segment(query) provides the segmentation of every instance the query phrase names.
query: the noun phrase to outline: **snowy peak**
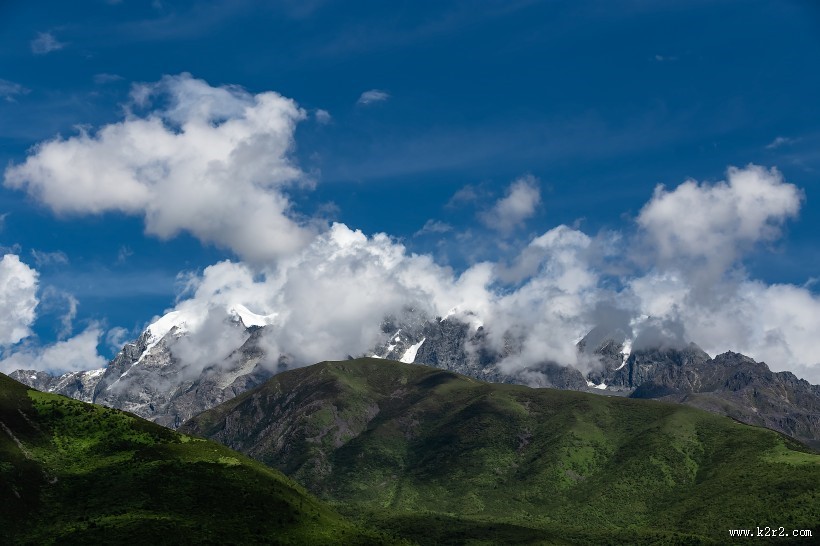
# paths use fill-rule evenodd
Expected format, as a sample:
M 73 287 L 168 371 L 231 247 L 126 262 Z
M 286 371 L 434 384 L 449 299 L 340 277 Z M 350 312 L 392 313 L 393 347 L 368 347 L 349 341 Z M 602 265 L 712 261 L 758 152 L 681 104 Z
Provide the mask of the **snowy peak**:
M 174 329 L 176 333 L 183 334 L 190 331 L 195 331 L 205 319 L 208 313 L 207 309 L 196 310 L 186 309 L 170 311 L 149 325 L 146 330 L 150 335 L 150 342 L 157 342 Z M 274 323 L 277 314 L 262 315 L 254 313 L 243 304 L 238 303 L 225 307 L 225 314 L 231 321 L 241 323 L 245 328 L 258 327 L 263 327 Z
M 268 315 L 260 315 L 253 312 L 243 305 L 241 304 L 235 304 L 228 309 L 229 316 L 234 320 L 242 323 L 246 328 L 257 327 L 262 327 L 273 324 L 277 318 L 277 313 L 273 313 Z
M 28 370 L 18 370 L 8 374 L 11 378 L 44 392 L 54 392 L 87 402 L 93 401 L 93 393 L 97 383 L 104 373 L 106 369 L 96 369 L 92 370 L 66 372 L 58 377 L 42 371 Z
M 169 312 L 148 326 L 146 331 L 150 336 L 150 340 L 154 342 L 158 341 L 164 337 L 174 328 L 181 332 L 187 331 L 190 322 L 197 322 L 198 317 L 192 314 L 177 310 Z
M 444 316 L 439 319 L 440 323 L 452 318 L 469 325 L 473 331 L 477 331 L 479 328 L 483 328 L 484 324 L 482 320 L 473 312 L 468 310 L 462 310 L 457 306 L 450 309 Z

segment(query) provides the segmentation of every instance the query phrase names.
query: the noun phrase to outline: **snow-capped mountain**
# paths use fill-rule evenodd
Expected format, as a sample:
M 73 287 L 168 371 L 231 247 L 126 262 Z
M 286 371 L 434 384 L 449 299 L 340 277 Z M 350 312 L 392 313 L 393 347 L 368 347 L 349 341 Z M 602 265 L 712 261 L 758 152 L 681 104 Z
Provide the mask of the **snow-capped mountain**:
M 238 394 L 263 382 L 273 375 L 275 367 L 262 365 L 265 354 L 255 345 L 259 337 L 258 330 L 269 323 L 272 317 L 256 315 L 243 306 L 235 305 L 226 310 L 225 328 L 237 328 L 245 333 L 239 339 L 245 340 L 224 359 L 200 370 L 191 370 L 173 355 L 172 346 L 189 333 L 189 328 L 203 320 L 199 315 L 177 311 L 170 312 L 148 326 L 138 339 L 126 344 L 105 369 L 70 373 L 55 377 L 43 372 L 19 370 L 12 373 L 11 377 L 40 390 L 57 393 L 86 401 L 126 410 L 174 429 L 185 420 Z
M 103 368 L 93 370 L 70 372 L 55 376 L 43 371 L 23 370 L 18 370 L 11 373 L 10 377 L 43 392 L 54 392 L 86 402 L 92 402 L 94 397 L 94 389 L 107 369 Z
M 741 421 L 773 428 L 811 444 L 820 445 L 820 389 L 788 372 L 772 373 L 766 365 L 731 352 L 712 358 L 695 345 L 674 348 L 632 349 L 632 340 L 623 332 L 595 328 L 577 343 L 579 353 L 597 362 L 588 373 L 547 361 L 505 373 L 498 364 L 516 349 L 512 339 L 501 352 L 489 344 L 485 327 L 474 314 L 454 310 L 442 317 L 429 317 L 414 309 L 407 309 L 399 316 L 386 317 L 381 324 L 381 341 L 365 355 L 432 366 L 491 382 L 513 383 L 642 398 L 657 398 L 689 404 L 729 415 Z M 37 389 L 126 410 L 174 429 L 193 416 L 258 385 L 292 365 L 289 355 L 269 354 L 263 339 L 268 328 L 276 328 L 276 315 L 259 315 L 240 305 L 227 307 L 219 328 L 234 329 L 236 342 L 227 355 L 197 369 L 186 365 L 174 354 L 182 340 L 202 324 L 203 316 L 194 312 L 172 311 L 151 324 L 137 340 L 126 344 L 106 368 L 53 376 L 43 372 L 18 370 L 10 376 Z

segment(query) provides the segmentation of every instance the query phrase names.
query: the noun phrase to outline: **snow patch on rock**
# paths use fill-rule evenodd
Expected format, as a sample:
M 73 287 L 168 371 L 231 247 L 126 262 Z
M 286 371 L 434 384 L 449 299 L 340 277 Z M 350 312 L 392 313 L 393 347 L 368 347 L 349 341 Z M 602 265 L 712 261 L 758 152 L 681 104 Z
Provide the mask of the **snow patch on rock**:
M 422 340 L 415 344 L 409 347 L 401 358 L 400 361 L 404 363 L 413 363 L 415 360 L 418 351 L 421 346 L 425 342 L 426 338 L 422 338 Z
M 271 324 L 275 321 L 277 314 L 273 313 L 268 315 L 260 315 L 253 312 L 243 305 L 241 304 L 235 304 L 228 309 L 228 314 L 233 318 L 240 320 L 246 328 L 255 326 L 258 327 L 263 327 Z

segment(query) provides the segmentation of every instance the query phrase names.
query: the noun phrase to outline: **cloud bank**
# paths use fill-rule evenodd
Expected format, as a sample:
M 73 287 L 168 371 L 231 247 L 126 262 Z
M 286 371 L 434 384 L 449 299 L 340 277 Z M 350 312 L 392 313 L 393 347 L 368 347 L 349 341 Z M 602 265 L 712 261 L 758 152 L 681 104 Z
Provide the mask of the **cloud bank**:
M 224 261 L 189 275 L 174 309 L 189 317 L 189 336 L 173 350 L 193 368 L 215 363 L 242 341 L 242 329 L 224 328 L 225 309 L 238 304 L 268 318 L 264 342 L 273 358 L 286 353 L 294 366 L 365 353 L 379 341 L 383 317 L 413 311 L 433 318 L 452 311 L 484 324 L 490 345 L 506 356 L 499 366 L 512 373 L 549 360 L 582 368 L 595 364 L 581 360 L 574 346 L 596 324 L 620 330 L 638 342 L 676 344 L 694 341 L 712 354 L 731 349 L 765 361 L 775 370 L 792 369 L 814 382 L 820 382 L 820 299 L 807 288 L 786 284 L 768 285 L 749 276 L 742 264 L 748 253 L 778 242 L 786 223 L 798 215 L 804 195 L 776 170 L 752 165 L 728 170 L 725 182 L 709 183 L 687 180 L 670 190 L 660 185 L 642 208 L 630 231 L 590 234 L 562 225 L 533 238 L 508 262 L 482 262 L 458 272 L 436 262 L 432 256 L 414 254 L 385 233 L 368 236 L 339 222 L 327 228 L 317 221 L 297 219 L 292 213 L 287 188 L 309 182 L 290 157 L 296 124 L 307 115 L 293 101 L 271 92 L 252 94 L 233 86 L 214 87 L 185 73 L 133 88 L 134 110 L 121 121 L 65 139 L 58 137 L 35 148 L 24 163 L 7 168 L 5 185 L 22 190 L 58 214 L 94 214 L 111 210 L 144 217 L 146 233 L 166 238 L 182 231 L 235 252 L 240 259 Z M 478 219 L 490 230 L 506 236 L 533 216 L 542 202 L 536 179 L 526 176 L 513 181 L 506 195 L 485 209 Z M 10 295 L 4 306 L 18 311 L 0 333 L 11 344 L 28 334 L 34 289 L 6 293 L 30 294 L 28 299 Z M 26 267 L 9 257 L 8 278 L 26 278 Z M 447 233 L 444 223 L 431 219 L 422 232 Z M 87 347 L 98 332 L 92 329 L 70 347 Z M 483 197 L 470 187 L 458 199 L 476 201 Z M 45 366 L 54 361 L 42 351 L 33 355 Z M 108 339 L 120 341 L 122 332 L 116 331 Z
M 799 189 L 783 180 L 779 172 L 753 166 L 728 169 L 727 181 L 714 184 L 687 181 L 670 191 L 659 187 L 638 215 L 635 234 L 611 233 L 593 237 L 567 226 L 558 226 L 533 239 L 509 265 L 484 261 L 460 273 L 436 263 L 431 256 L 414 254 L 384 233 L 370 237 L 338 223 L 301 251 L 272 267 L 256 269 L 242 263 L 222 262 L 189 279 L 191 291 L 179 302 L 177 309 L 220 308 L 240 303 L 259 314 L 274 316 L 266 338 L 272 354 L 291 354 L 295 365 L 362 354 L 379 342 L 379 326 L 386 315 L 399 316 L 409 307 L 430 317 L 441 316 L 454 308 L 466 317 L 468 311 L 484 325 L 492 348 L 510 353 L 499 366 L 511 374 L 547 360 L 583 368 L 593 365 L 577 354 L 575 342 L 597 324 L 620 330 L 640 344 L 678 345 L 694 341 L 712 354 L 734 349 L 765 361 L 775 370 L 791 369 L 816 382 L 820 379 L 820 342 L 814 332 L 820 331 L 820 298 L 805 288 L 792 285 L 768 285 L 748 277 L 742 266 L 743 256 L 757 245 L 771 243 L 780 235 L 783 223 L 797 214 L 803 196 Z M 198 341 L 207 344 L 212 332 Z

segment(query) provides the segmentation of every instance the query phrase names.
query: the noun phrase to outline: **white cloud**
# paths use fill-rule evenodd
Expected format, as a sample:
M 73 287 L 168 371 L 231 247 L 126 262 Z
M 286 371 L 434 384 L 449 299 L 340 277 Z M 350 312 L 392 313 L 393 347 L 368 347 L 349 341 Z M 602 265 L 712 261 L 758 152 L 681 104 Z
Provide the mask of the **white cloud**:
M 146 233 L 167 239 L 185 230 L 202 241 L 233 250 L 243 258 L 255 262 L 266 261 L 297 250 L 311 238 L 313 232 L 292 219 L 291 204 L 285 192 L 289 185 L 310 183 L 290 158 L 295 126 L 306 114 L 292 101 L 272 92 L 252 95 L 237 87 L 213 87 L 186 74 L 165 77 L 157 83 L 136 86 L 132 95 L 138 103 L 148 106 L 153 98 L 164 105 L 141 117 L 131 113 L 122 121 L 103 126 L 94 134 L 85 131 L 66 139 L 58 138 L 38 144 L 24 163 L 6 168 L 5 186 L 24 190 L 58 214 L 95 214 L 113 210 L 144 217 Z
M 274 353 L 287 353 L 302 365 L 329 358 L 343 358 L 350 354 L 359 354 L 372 347 L 379 338 L 379 326 L 385 315 L 400 313 L 407 304 L 434 316 L 440 310 L 433 307 L 435 302 L 446 306 L 455 295 L 439 293 L 437 288 L 449 284 L 450 271 L 435 264 L 427 256 L 408 256 L 403 247 L 382 234 L 369 238 L 340 224 L 334 224 L 330 230 L 317 238 L 301 253 L 280 261 L 275 268 L 260 273 L 241 263 L 222 262 L 206 268 L 202 275 L 189 279 L 187 292 L 191 297 L 180 302 L 175 308 L 187 316 L 208 317 L 210 309 L 218 309 L 217 316 L 225 317 L 225 308 L 238 303 L 261 315 L 276 314 L 268 342 Z M 194 340 L 213 347 L 212 352 L 217 355 L 227 347 L 209 327 L 207 336 L 195 336 L 200 327 L 196 322 L 192 327 Z M 199 322 L 205 324 L 208 320 L 200 317 Z
M 795 143 L 796 139 L 781 136 L 777 136 L 774 140 L 764 147 L 771 150 Z
M 455 307 L 458 314 L 470 313 L 485 326 L 489 345 L 504 356 L 501 369 L 517 373 L 548 360 L 585 369 L 596 365 L 575 352 L 575 342 L 597 324 L 622 331 L 644 342 L 675 344 L 694 341 L 713 354 L 732 349 L 766 361 L 774 370 L 795 369 L 814 382 L 820 380 L 820 340 L 820 300 L 805 288 L 789 285 L 767 285 L 747 278 L 742 269 L 724 270 L 725 275 L 714 278 L 707 298 L 700 290 L 692 256 L 702 257 L 707 250 L 688 243 L 690 223 L 669 223 L 654 207 L 659 203 L 675 211 L 682 195 L 702 208 L 716 207 L 724 216 L 700 220 L 723 235 L 715 238 L 701 237 L 711 247 L 741 258 L 741 247 L 776 236 L 771 219 L 791 215 L 796 189 L 782 181 L 775 172 L 752 167 L 730 170 L 730 183 L 709 185 L 688 181 L 672 191 L 658 191 L 647 206 L 643 225 L 660 231 L 629 238 L 614 233 L 593 238 L 576 229 L 560 225 L 533 239 L 508 268 L 487 262 L 474 265 L 459 275 L 435 263 L 431 256 L 408 254 L 403 246 L 382 233 L 369 237 L 338 223 L 300 252 L 260 271 L 242 263 L 222 262 L 188 278 L 188 289 L 175 308 L 199 319 L 189 346 L 178 351 L 194 368 L 238 345 L 241 332 L 221 326 L 226 308 L 239 302 L 258 314 L 272 316 L 264 341 L 272 359 L 287 353 L 295 366 L 365 353 L 381 340 L 379 325 L 386 315 L 400 316 L 408 306 L 429 317 L 442 316 Z M 656 256 L 656 261 L 633 271 L 618 270 L 619 282 L 613 283 L 607 260 L 619 261 L 630 246 L 634 252 Z M 730 192 L 733 206 L 716 205 L 729 198 L 722 192 Z M 676 243 L 658 248 L 658 240 Z
M 41 291 L 40 306 L 41 314 L 53 313 L 59 315 L 60 328 L 57 333 L 58 339 L 64 339 L 71 335 L 73 328 L 73 322 L 76 317 L 79 303 L 76 297 L 72 294 L 63 290 L 58 289 L 52 286 L 47 286 Z
M 468 184 L 456 191 L 445 206 L 448 208 L 456 208 L 464 204 L 474 202 L 479 200 L 481 196 L 480 194 L 484 192 L 469 184 Z
M 7 373 L 19 369 L 57 372 L 76 371 L 101 368 L 107 364 L 106 359 L 97 353 L 97 345 L 102 333 L 101 329 L 97 326 L 93 325 L 75 337 L 43 347 L 22 347 L 2 360 L 0 364 L 0 371 Z
M 485 225 L 504 234 L 508 234 L 516 228 L 523 225 L 525 221 L 533 216 L 541 201 L 540 191 L 537 180 L 531 176 L 525 176 L 515 181 L 509 186 L 506 196 L 498 200 L 491 209 L 480 214 L 480 218 Z
M 43 266 L 54 265 L 66 265 L 70 262 L 65 252 L 59 251 L 49 252 L 32 249 L 31 253 L 38 268 L 42 268 Z
M 331 122 L 332 118 L 331 114 L 327 111 L 322 109 L 318 109 L 314 112 L 314 116 L 317 122 L 321 124 L 327 124 Z
M 32 52 L 36 55 L 44 55 L 57 50 L 64 48 L 66 44 L 58 41 L 52 33 L 48 32 L 38 32 L 35 38 L 31 42 L 30 44 Z
M 381 90 L 376 89 L 372 89 L 362 93 L 357 101 L 357 104 L 365 106 L 370 105 L 376 103 L 383 102 L 389 99 L 390 95 L 386 92 Z
M 503 360 L 500 366 L 506 371 L 514 371 L 540 362 L 551 361 L 583 368 L 587 365 L 579 359 L 575 346 L 578 337 L 593 327 L 591 311 L 606 293 L 599 285 L 598 275 L 593 271 L 586 259 L 586 252 L 592 241 L 587 235 L 566 226 L 559 226 L 534 239 L 527 248 L 540 256 L 537 271 L 515 290 L 498 295 L 485 321 L 489 336 L 498 351 L 512 344 L 518 344 L 518 349 Z
M 626 292 L 636 299 L 634 306 L 657 320 L 676 325 L 681 330 L 677 335 L 681 341 L 694 341 L 712 355 L 730 350 L 743 353 L 765 362 L 775 371 L 800 370 L 802 376 L 815 383 L 820 383 L 820 342 L 816 334 L 820 329 L 820 298 L 805 288 L 786 284 L 767 285 L 751 279 L 727 280 L 712 287 L 712 300 L 703 298 L 684 277 L 669 273 L 654 273 L 634 280 Z
M 780 236 L 781 227 L 786 220 L 797 215 L 803 198 L 802 192 L 795 186 L 784 181 L 782 175 L 775 169 L 767 170 L 758 166 L 751 165 L 744 169 L 730 168 L 727 174 L 728 181 L 709 184 L 688 180 L 669 192 L 662 186 L 656 187 L 653 197 L 642 209 L 637 219 L 660 263 L 666 266 L 680 267 L 691 272 L 700 272 L 710 282 L 720 276 L 756 243 L 773 241 Z
M 750 278 L 742 267 L 742 259 L 756 244 L 773 242 L 780 237 L 784 222 L 798 214 L 803 194 L 797 187 L 786 182 L 778 171 L 751 165 L 743 169 L 731 168 L 728 172 L 728 181 L 710 185 L 688 180 L 669 193 L 660 186 L 637 218 L 643 238 L 633 253 L 650 257 L 651 261 L 643 264 L 647 269 L 627 282 L 624 298 L 631 298 L 634 311 L 678 326 L 683 340 L 695 342 L 711 354 L 732 350 L 766 361 L 773 370 L 798 369 L 810 380 L 820 383 L 820 341 L 813 332 L 820 331 L 820 299 L 805 286 L 777 284 L 769 285 Z
M 443 234 L 452 231 L 453 227 L 445 222 L 438 220 L 428 219 L 422 228 L 415 233 L 414 236 L 418 236 L 430 234 Z
M 0 346 L 13 345 L 31 334 L 30 328 L 36 317 L 35 311 L 38 304 L 38 300 L 36 294 L 38 282 L 38 272 L 20 261 L 18 255 L 6 254 L 0 261 Z
M 27 94 L 31 91 L 18 83 L 2 79 L 0 79 L 0 97 L 8 102 L 16 102 L 16 98 L 21 95 Z
M 261 315 L 274 315 L 264 340 L 272 354 L 289 354 L 297 365 L 361 354 L 379 342 L 381 320 L 411 307 L 431 317 L 444 315 L 453 308 L 472 313 L 485 324 L 489 342 L 506 356 L 501 366 L 508 372 L 548 360 L 583 367 L 573 343 L 609 313 L 626 333 L 697 342 L 710 352 L 735 350 L 766 361 L 774 369 L 801 369 L 810 380 L 820 381 L 819 361 L 820 303 L 808 288 L 789 285 L 767 285 L 748 277 L 742 266 L 744 255 L 759 245 L 777 241 L 786 221 L 797 216 L 804 195 L 776 170 L 753 166 L 728 169 L 727 181 L 711 184 L 688 180 L 673 189 L 658 188 L 637 217 L 638 236 L 612 235 L 605 242 L 563 225 L 538 236 L 512 260 L 512 266 L 482 262 L 457 275 L 427 255 L 414 255 L 384 233 L 369 237 L 340 223 L 323 233 L 293 219 L 286 190 L 307 180 L 290 158 L 296 124 L 307 115 L 292 101 L 271 92 L 254 95 L 234 86 L 214 87 L 184 74 L 133 87 L 134 105 L 153 109 L 142 115 L 128 113 L 122 121 L 66 139 L 59 138 L 37 145 L 24 163 L 6 169 L 5 185 L 24 190 L 58 214 L 93 214 L 111 211 L 143 216 L 147 233 L 168 239 L 184 229 L 204 242 L 232 249 L 244 262 L 224 261 L 191 276 L 175 307 L 193 317 L 190 337 L 173 350 L 194 369 L 220 358 L 242 340 L 242 330 L 222 328 L 226 308 L 238 303 Z M 0 344 L 11 345 L 26 337 L 35 318 L 37 273 L 11 254 L 0 262 Z M 537 180 L 529 175 L 512 182 L 505 196 L 478 217 L 491 228 L 507 235 L 534 216 L 542 202 Z M 99 358 L 91 347 L 101 335 L 98 330 L 46 348 L 17 351 L 15 358 L 55 367 L 53 354 L 74 348 L 96 367 Z M 454 195 L 450 205 L 472 202 L 484 196 L 483 189 L 467 186 Z M 430 220 L 420 232 L 445 232 L 446 224 Z M 111 331 L 109 343 L 122 340 L 120 331 Z
M 124 344 L 134 337 L 128 329 L 121 327 L 113 327 L 106 334 L 105 340 L 108 347 L 113 353 L 117 353 L 123 348 Z
M 382 233 L 369 237 L 342 224 L 334 224 L 329 232 L 321 235 L 300 254 L 280 261 L 277 267 L 260 273 L 242 263 L 222 262 L 206 268 L 202 274 L 187 278 L 187 299 L 182 299 L 174 309 L 189 317 L 189 339 L 172 350 L 194 370 L 213 362 L 240 343 L 238 331 L 216 323 L 225 321 L 225 309 L 240 303 L 258 314 L 272 316 L 264 341 L 270 355 L 288 354 L 297 366 L 364 353 L 381 341 L 380 325 L 385 316 L 400 316 L 409 308 L 429 317 L 442 316 L 452 308 L 474 313 L 494 334 L 490 341 L 501 352 L 512 334 L 521 345 L 520 354 L 512 355 L 503 365 L 511 371 L 551 358 L 565 364 L 579 364 L 573 341 L 590 324 L 587 311 L 597 291 L 595 276 L 584 263 L 581 251 L 591 244 L 588 236 L 564 226 L 549 231 L 530 245 L 541 253 L 539 273 L 513 292 L 490 288 L 498 281 L 493 264 L 479 263 L 456 277 L 450 269 L 436 264 L 430 256 L 408 254 L 403 246 Z

